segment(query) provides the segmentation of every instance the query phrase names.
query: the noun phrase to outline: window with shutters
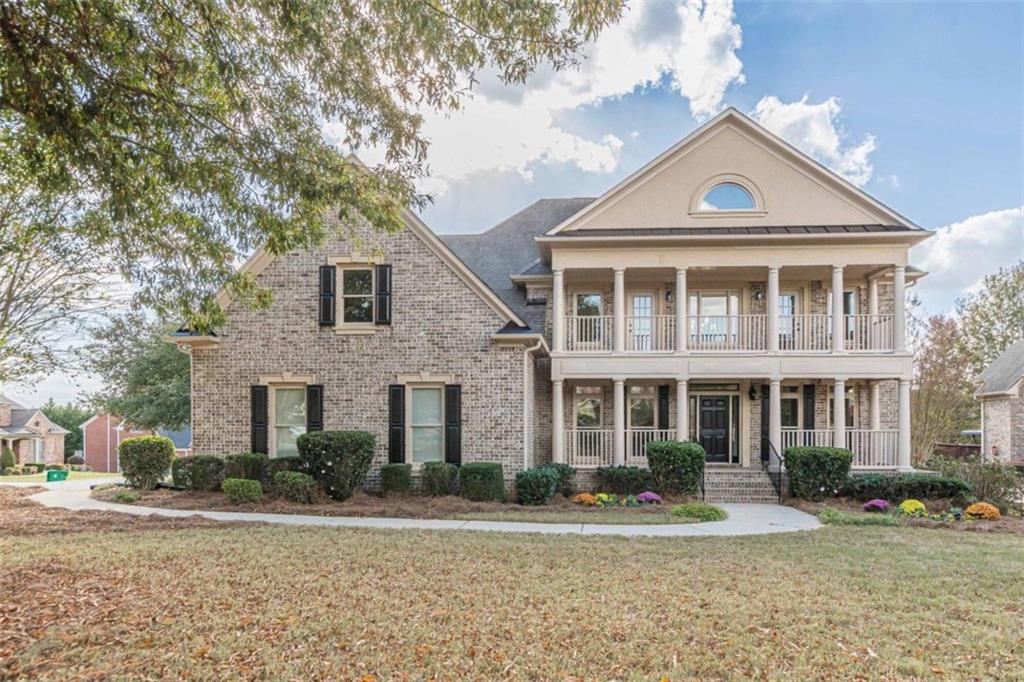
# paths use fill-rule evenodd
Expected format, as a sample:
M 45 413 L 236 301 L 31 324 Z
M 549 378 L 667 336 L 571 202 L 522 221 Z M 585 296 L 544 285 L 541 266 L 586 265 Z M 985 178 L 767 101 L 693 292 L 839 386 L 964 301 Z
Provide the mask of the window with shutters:
M 406 392 L 409 435 L 407 439 L 407 461 L 411 463 L 421 463 L 433 461 L 441 461 L 445 460 L 444 443 L 444 385 L 410 385 Z
M 369 266 L 353 266 L 339 268 L 339 306 L 341 310 L 341 325 L 360 326 L 368 326 L 374 324 L 374 268 Z
M 781 390 L 780 410 L 781 426 L 784 429 L 796 430 L 801 428 L 803 405 L 801 386 L 782 385 Z
M 275 387 L 271 392 L 271 403 L 269 411 L 271 422 L 272 441 L 270 445 L 270 452 L 272 457 L 294 456 L 298 454 L 297 445 L 297 440 L 299 436 L 306 432 L 307 421 L 306 386 L 288 386 L 286 387 Z

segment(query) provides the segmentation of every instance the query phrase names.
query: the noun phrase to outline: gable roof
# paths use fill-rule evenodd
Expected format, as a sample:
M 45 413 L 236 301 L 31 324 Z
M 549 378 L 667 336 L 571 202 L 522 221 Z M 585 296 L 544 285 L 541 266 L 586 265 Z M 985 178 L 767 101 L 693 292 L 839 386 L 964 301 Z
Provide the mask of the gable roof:
M 849 201 L 857 200 L 866 204 L 886 219 L 878 225 L 887 229 L 895 228 L 900 231 L 912 231 L 927 232 L 894 210 L 875 199 L 845 179 L 734 108 L 730 107 L 698 128 L 667 150 L 611 188 L 585 208 L 548 231 L 547 235 L 552 236 L 571 231 L 580 221 L 601 211 L 622 199 L 666 167 L 720 129 L 731 126 L 741 131 L 784 160 L 804 175 L 813 179 L 825 188 Z
M 50 433 L 65 434 L 69 433 L 67 430 L 52 422 L 41 410 L 34 408 L 23 408 L 19 407 L 11 410 L 11 422 L 9 426 L 0 428 L 0 431 L 9 435 L 35 435 L 38 433 L 30 424 L 37 416 L 48 425 Z
M 5 395 L 0 394 L 0 404 L 6 404 L 10 405 L 12 409 L 27 409 L 23 406 Z
M 441 235 L 440 239 L 468 266 L 510 307 L 535 331 L 542 331 L 544 326 L 545 306 L 527 306 L 525 290 L 512 281 L 511 276 L 522 273 L 543 274 L 546 267 L 537 264 L 537 252 L 534 240 L 593 202 L 594 198 L 578 197 L 579 198 L 540 199 L 481 234 Z
M 1010 394 L 1018 383 L 1024 378 L 1024 339 L 1021 339 L 1005 350 L 982 374 L 980 378 L 981 386 L 977 394 L 979 396 L 1005 394 Z

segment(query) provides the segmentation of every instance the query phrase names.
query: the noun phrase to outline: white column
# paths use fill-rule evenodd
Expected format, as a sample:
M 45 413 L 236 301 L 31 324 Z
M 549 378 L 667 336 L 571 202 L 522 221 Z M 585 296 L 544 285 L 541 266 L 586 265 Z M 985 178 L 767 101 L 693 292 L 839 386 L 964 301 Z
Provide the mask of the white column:
M 618 353 L 624 352 L 625 348 L 625 301 L 624 278 L 624 269 L 614 269 L 614 287 L 613 302 L 614 324 L 614 351 Z
M 566 346 L 565 343 L 565 297 L 563 275 L 563 270 L 554 270 L 552 280 L 553 284 L 552 289 L 552 326 L 553 346 L 555 351 L 564 351 Z
M 682 441 L 689 440 L 689 412 L 688 385 L 686 380 L 677 380 L 677 440 Z
M 870 384 L 870 430 L 880 430 L 880 415 L 881 411 L 880 402 L 880 383 L 873 380 Z
M 898 426 L 899 430 L 898 437 L 897 466 L 900 470 L 907 471 L 912 470 L 911 459 L 911 416 L 910 412 L 911 392 L 911 382 L 907 380 L 899 380 L 898 410 Z
M 675 305 L 676 325 L 676 351 L 686 351 L 687 347 L 688 325 L 687 315 L 688 311 L 687 276 L 687 268 L 681 267 L 676 269 Z
M 777 352 L 779 348 L 779 267 L 769 267 L 767 287 L 767 310 L 768 314 L 767 329 L 767 347 L 770 352 Z
M 769 390 L 769 439 L 779 453 L 783 454 L 782 446 L 781 407 L 781 379 L 770 379 Z
M 878 315 L 878 282 L 877 278 L 871 278 L 868 283 L 868 313 L 871 315 Z
M 893 271 L 894 323 L 894 337 L 895 349 L 898 351 L 905 351 L 907 347 L 906 344 L 906 313 L 905 270 L 905 266 L 896 266 Z
M 833 266 L 832 275 L 832 352 L 842 352 L 844 348 L 844 328 L 845 330 L 844 318 L 843 295 L 844 291 L 843 266 Z M 843 447 L 839 445 L 835 447 Z
M 846 391 L 846 386 L 845 379 L 838 378 L 834 380 L 833 393 L 834 414 L 833 419 L 833 447 L 840 448 L 846 448 L 846 405 L 845 401 Z
M 614 441 L 613 464 L 619 466 L 625 464 L 625 444 L 626 440 L 625 427 L 625 393 L 624 380 L 616 379 L 614 382 Z
M 563 388 L 564 384 L 562 380 L 554 380 L 552 383 L 552 461 L 555 463 L 565 463 L 565 445 L 563 395 Z

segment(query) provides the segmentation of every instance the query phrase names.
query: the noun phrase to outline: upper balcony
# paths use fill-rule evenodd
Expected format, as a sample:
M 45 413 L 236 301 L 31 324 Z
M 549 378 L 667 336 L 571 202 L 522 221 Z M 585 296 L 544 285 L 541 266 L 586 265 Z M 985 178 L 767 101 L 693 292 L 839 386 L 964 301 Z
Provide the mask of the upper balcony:
M 687 268 L 676 268 L 674 281 L 665 281 L 665 272 L 636 270 L 615 269 L 611 282 L 593 273 L 554 272 L 553 281 L 553 351 L 572 354 L 741 353 L 761 354 L 894 353 L 906 351 L 905 300 L 906 273 L 904 266 L 864 269 L 824 266 L 787 273 L 781 268 L 764 268 L 761 280 L 748 270 L 730 274 L 727 268 L 711 277 L 707 271 L 688 277 Z

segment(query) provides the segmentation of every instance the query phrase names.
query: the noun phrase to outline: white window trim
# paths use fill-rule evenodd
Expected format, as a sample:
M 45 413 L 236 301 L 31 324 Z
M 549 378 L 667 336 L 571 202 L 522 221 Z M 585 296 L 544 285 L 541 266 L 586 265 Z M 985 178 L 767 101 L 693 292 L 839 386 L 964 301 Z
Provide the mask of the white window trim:
M 659 416 L 659 403 L 657 390 L 655 386 L 643 385 L 634 385 L 626 388 L 626 428 L 640 430 L 658 430 Z M 632 406 L 634 400 L 648 400 L 652 401 L 653 409 L 653 425 L 650 427 L 632 425 Z M 631 388 L 643 388 L 642 392 L 635 394 L 631 392 Z
M 581 316 L 578 309 L 579 297 L 584 296 L 597 296 L 599 299 L 599 312 L 598 316 L 604 316 L 604 306 L 605 302 L 603 292 L 599 291 L 585 290 L 573 291 L 573 307 L 574 315 L 578 317 Z
M 376 330 L 376 269 L 373 262 L 364 261 L 362 262 L 342 262 L 336 264 L 336 283 L 335 317 L 336 321 L 335 330 L 340 333 L 355 334 L 373 334 Z M 369 298 L 371 302 L 371 322 L 345 322 L 344 317 L 345 298 L 344 289 L 344 274 L 346 270 L 369 270 L 371 277 Z M 364 294 L 357 294 L 350 297 L 366 298 Z
M 695 218 L 709 218 L 764 217 L 767 213 L 763 195 L 757 185 L 748 178 L 738 174 L 728 173 L 714 176 L 705 181 L 691 197 L 688 215 Z M 736 209 L 714 210 L 702 209 L 701 206 L 707 193 L 719 185 L 728 183 L 737 185 L 746 190 L 751 197 L 755 205 L 754 209 Z
M 438 461 L 445 461 L 446 435 L 446 420 L 445 389 L 446 383 L 434 381 L 416 381 L 404 383 L 404 395 L 406 419 L 404 428 L 405 434 L 404 462 L 418 469 L 427 462 L 418 462 L 414 460 L 413 445 L 413 431 L 414 427 L 413 420 L 412 397 L 414 389 L 439 389 L 440 397 L 440 402 L 441 456 Z
M 780 389 L 780 400 L 793 399 L 797 400 L 797 426 L 793 427 L 782 426 L 782 430 L 796 431 L 804 429 L 806 424 L 804 414 L 803 385 L 797 385 L 783 384 Z M 795 397 L 793 394 L 787 395 L 783 392 L 788 388 L 790 389 L 797 388 Z
M 291 383 L 268 383 L 268 455 L 271 459 L 279 456 L 277 452 L 277 438 L 276 405 L 277 391 L 281 389 L 301 389 L 304 393 L 304 398 L 303 396 L 305 420 L 308 424 L 308 406 L 305 393 L 308 384 L 295 382 Z

